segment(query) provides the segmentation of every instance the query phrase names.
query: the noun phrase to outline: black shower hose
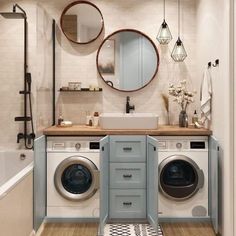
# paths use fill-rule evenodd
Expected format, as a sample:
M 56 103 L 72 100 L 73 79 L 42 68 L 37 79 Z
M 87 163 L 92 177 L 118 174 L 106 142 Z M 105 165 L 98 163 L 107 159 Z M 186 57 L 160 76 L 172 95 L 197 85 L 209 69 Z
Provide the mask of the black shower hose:
M 31 125 L 32 133 L 29 135 L 31 135 L 33 140 L 32 141 L 32 145 L 30 146 L 28 146 L 27 141 L 27 139 L 25 139 L 25 148 L 28 149 L 33 149 L 34 147 L 34 140 L 35 136 L 34 129 L 33 121 L 32 108 L 31 94 L 31 90 L 29 93 L 29 105 L 30 109 Z

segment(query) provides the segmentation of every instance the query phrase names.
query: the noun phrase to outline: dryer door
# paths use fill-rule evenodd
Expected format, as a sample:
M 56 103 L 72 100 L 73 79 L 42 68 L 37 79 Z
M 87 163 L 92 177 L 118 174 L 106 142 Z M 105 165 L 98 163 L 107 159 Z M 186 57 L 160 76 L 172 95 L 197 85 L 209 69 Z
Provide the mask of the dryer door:
M 99 172 L 96 166 L 93 162 L 86 158 L 81 156 L 73 156 L 66 159 L 59 164 L 55 172 L 54 179 L 54 183 L 57 190 L 60 195 L 65 198 L 69 200 L 76 201 L 82 201 L 87 199 L 93 196 L 96 192 L 98 188 L 99 182 Z
M 169 157 L 168 157 L 161 162 L 159 166 L 159 186 L 162 193 L 168 198 L 176 200 L 184 200 L 189 198 L 196 194 L 199 189 L 203 187 L 204 183 L 204 176 L 203 172 L 194 161 L 186 156 L 182 155 L 174 155 Z

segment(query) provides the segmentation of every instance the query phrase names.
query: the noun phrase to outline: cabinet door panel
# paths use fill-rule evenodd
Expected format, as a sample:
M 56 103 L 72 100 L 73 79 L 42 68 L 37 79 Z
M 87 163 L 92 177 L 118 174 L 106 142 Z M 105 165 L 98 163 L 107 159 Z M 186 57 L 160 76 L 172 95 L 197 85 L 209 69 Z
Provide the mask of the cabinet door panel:
M 153 226 L 157 233 L 158 227 L 158 176 L 158 150 L 157 152 L 158 145 L 158 141 L 154 138 L 153 138 L 149 136 L 147 138 L 147 215 L 149 223 Z
M 108 188 L 109 184 L 109 136 L 107 136 L 100 140 L 100 188 L 100 218 L 99 231 L 98 235 L 104 235 L 104 227 L 108 218 L 109 204 L 108 206 L 109 198 Z
M 34 205 L 34 229 L 36 232 L 42 223 L 46 215 L 46 140 L 45 136 L 42 136 L 34 140 Z
M 110 145 L 111 149 L 110 156 L 110 161 L 113 162 L 145 162 L 146 160 L 146 137 L 144 136 L 111 136 L 110 139 Z
M 209 139 L 209 183 L 210 181 L 209 188 L 209 209 L 212 225 L 214 229 L 216 234 L 218 233 L 218 164 L 219 146 L 217 141 L 212 135 Z

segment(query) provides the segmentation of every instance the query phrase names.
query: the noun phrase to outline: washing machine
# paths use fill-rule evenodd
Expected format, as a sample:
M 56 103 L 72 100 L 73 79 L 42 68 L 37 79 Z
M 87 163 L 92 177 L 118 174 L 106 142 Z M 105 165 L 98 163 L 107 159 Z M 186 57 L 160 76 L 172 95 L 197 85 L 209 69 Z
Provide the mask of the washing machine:
M 159 141 L 158 169 L 159 179 L 159 218 L 203 218 L 208 217 L 208 137 L 202 136 L 162 136 L 160 137 L 156 137 Z
M 103 137 L 48 137 L 47 140 L 47 218 L 95 218 L 99 217 L 99 140 Z

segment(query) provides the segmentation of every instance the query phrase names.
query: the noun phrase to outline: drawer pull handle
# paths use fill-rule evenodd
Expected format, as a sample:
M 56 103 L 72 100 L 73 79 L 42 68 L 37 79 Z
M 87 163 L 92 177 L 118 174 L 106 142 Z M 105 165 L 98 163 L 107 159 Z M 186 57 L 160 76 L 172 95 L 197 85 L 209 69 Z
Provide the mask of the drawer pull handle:
M 131 206 L 132 204 L 132 202 L 123 202 L 123 205 L 126 206 Z
M 124 147 L 123 150 L 126 151 L 132 151 L 132 147 Z
M 132 178 L 132 177 L 131 173 L 130 175 L 123 175 L 124 178 Z

